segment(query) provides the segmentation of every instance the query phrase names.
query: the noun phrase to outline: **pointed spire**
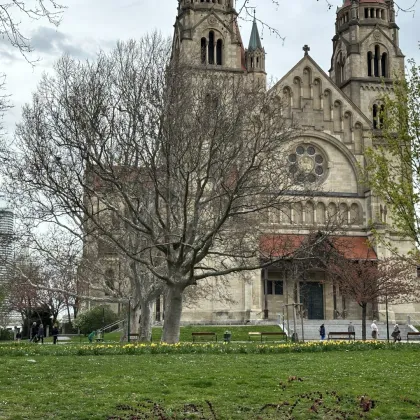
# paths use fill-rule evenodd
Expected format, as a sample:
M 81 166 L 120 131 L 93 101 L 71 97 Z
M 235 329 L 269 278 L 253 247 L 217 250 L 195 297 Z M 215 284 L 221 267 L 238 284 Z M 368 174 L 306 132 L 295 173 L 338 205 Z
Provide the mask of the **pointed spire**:
M 263 49 L 258 29 L 257 24 L 257 22 L 255 14 L 255 9 L 254 11 L 254 19 L 248 49 L 248 51 L 253 51 L 257 49 Z

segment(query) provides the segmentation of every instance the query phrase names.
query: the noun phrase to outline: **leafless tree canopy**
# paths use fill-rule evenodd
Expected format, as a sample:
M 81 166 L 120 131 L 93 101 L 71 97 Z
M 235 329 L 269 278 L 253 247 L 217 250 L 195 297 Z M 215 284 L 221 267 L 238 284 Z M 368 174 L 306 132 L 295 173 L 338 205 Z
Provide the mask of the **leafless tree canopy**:
M 30 39 L 21 31 L 21 23 L 22 19 L 41 20 L 47 20 L 53 25 L 58 26 L 61 21 L 62 15 L 65 7 L 55 0 L 36 0 L 32 1 L 14 0 L 0 3 L 0 35 L 8 40 L 13 47 L 17 48 L 24 57 L 28 60 L 28 55 L 32 50 Z
M 19 191 L 21 206 L 33 219 L 57 225 L 79 237 L 87 251 L 97 255 L 99 241 L 106 243 L 127 262 L 132 280 L 130 289 L 144 304 L 166 289 L 166 317 L 176 323 L 164 322 L 170 331 L 166 341 L 175 341 L 182 308 L 182 294 L 185 288 L 201 280 L 260 266 L 259 236 L 268 228 L 261 223 L 269 209 L 281 209 L 292 201 L 291 190 L 304 192 L 306 185 L 296 183 L 284 169 L 290 138 L 296 131 L 282 116 L 282 104 L 272 100 L 259 85 L 245 82 L 241 77 L 216 77 L 197 72 L 175 60 L 170 62 L 170 42 L 155 34 L 136 42 L 120 43 L 111 54 L 100 53 L 96 61 L 82 64 L 66 56 L 58 62 L 53 76 L 44 76 L 31 103 L 24 108 L 23 119 L 17 130 L 15 149 L 2 156 L 7 168 L 5 173 L 15 194 Z

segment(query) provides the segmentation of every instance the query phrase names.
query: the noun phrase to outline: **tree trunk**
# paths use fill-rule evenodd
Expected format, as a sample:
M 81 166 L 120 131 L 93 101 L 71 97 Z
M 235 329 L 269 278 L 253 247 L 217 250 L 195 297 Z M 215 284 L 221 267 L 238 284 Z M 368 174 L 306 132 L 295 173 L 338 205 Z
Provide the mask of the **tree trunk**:
M 168 286 L 165 294 L 164 305 L 164 322 L 162 338 L 162 342 L 171 344 L 179 342 L 180 328 L 180 323 L 182 311 L 183 301 L 183 293 L 184 287 L 179 285 L 174 286 Z
M 68 321 L 70 325 L 71 323 L 71 317 L 69 305 L 67 302 L 67 311 Z
M 368 304 L 364 303 L 360 306 L 362 306 L 362 340 L 365 341 L 366 339 L 366 327 L 367 309 L 367 305 Z
M 141 308 L 141 312 L 139 330 L 139 341 L 144 342 L 150 342 L 152 337 L 152 327 L 153 307 L 153 303 L 154 302 L 151 301 L 142 303 Z
M 140 305 L 140 303 L 137 303 L 133 308 L 133 305 L 130 309 L 130 334 L 138 334 L 139 332 L 140 327 L 139 320 L 141 312 Z

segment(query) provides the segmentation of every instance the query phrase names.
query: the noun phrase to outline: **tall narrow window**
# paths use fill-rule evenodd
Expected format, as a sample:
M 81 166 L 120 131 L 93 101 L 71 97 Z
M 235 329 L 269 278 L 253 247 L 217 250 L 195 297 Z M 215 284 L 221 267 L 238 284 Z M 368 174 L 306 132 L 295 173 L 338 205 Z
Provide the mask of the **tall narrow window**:
M 339 85 L 341 84 L 341 67 L 339 62 L 337 60 L 336 67 L 336 84 Z
M 378 107 L 375 103 L 373 106 L 373 128 L 376 129 L 378 128 Z
M 203 37 L 201 40 L 201 62 L 202 64 L 206 64 L 207 58 L 207 42 L 206 38 Z
M 379 73 L 380 57 L 380 50 L 378 45 L 375 46 L 374 64 L 374 75 L 375 77 L 379 77 Z
M 372 53 L 370 50 L 367 54 L 367 58 L 368 72 L 368 76 L 372 76 Z
M 381 71 L 382 77 L 387 77 L 387 53 L 383 53 L 382 55 L 381 62 Z
M 379 128 L 382 129 L 384 124 L 384 114 L 385 110 L 384 105 L 381 105 L 380 109 L 379 120 Z
M 210 64 L 214 64 L 215 60 L 214 53 L 215 42 L 214 44 L 214 33 L 212 30 L 209 34 L 208 54 L 208 63 Z
M 364 9 L 365 18 L 369 18 L 369 9 L 367 8 Z
M 222 41 L 220 38 L 217 42 L 216 47 L 216 64 L 218 65 L 222 65 Z

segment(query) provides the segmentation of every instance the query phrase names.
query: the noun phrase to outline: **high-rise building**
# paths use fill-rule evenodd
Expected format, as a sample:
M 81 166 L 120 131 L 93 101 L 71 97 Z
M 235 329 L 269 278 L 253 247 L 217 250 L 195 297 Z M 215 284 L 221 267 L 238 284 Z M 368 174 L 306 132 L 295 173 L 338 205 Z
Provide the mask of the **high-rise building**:
M 10 268 L 9 264 L 12 262 L 13 254 L 13 238 L 14 214 L 9 203 L 7 201 L 4 196 L 0 196 L 0 288 L 6 285 L 10 279 Z M 10 314 L 7 305 L 7 295 L 5 301 L 0 302 L 0 319 L 4 324 L 6 319 L 12 318 L 16 318 L 16 315 Z

